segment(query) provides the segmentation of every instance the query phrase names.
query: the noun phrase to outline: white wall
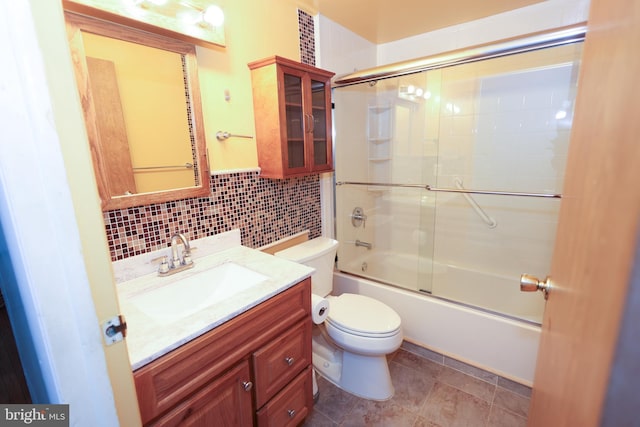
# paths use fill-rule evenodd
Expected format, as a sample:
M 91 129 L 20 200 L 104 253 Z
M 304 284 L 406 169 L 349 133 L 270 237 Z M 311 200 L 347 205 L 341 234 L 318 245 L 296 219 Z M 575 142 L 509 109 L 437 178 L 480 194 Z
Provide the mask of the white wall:
M 548 0 L 533 5 L 474 21 L 450 27 L 389 43 L 377 46 L 377 64 L 382 65 L 422 57 L 526 34 L 569 25 L 587 21 L 590 0 Z
M 379 45 L 372 43 L 322 15 L 318 18 L 318 34 L 319 66 L 334 71 L 338 76 L 373 67 L 431 55 L 526 34 L 588 21 L 589 0 L 549 0 L 533 5 L 470 22 Z
M 317 36 L 317 51 L 319 51 L 318 61 L 317 65 L 322 68 L 335 72 L 337 76 L 350 73 L 354 71 L 373 67 L 377 65 L 377 46 L 371 42 L 357 35 L 346 28 L 325 17 L 320 15 L 317 21 L 319 38 Z

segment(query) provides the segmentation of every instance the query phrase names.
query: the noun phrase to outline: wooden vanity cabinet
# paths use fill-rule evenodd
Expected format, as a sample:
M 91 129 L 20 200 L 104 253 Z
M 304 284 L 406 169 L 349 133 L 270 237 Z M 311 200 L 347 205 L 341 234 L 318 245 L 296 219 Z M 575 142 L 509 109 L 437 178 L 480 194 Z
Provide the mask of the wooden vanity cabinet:
M 331 92 L 330 81 L 334 73 L 278 56 L 274 56 L 247 64 L 251 71 L 255 120 L 256 140 L 261 177 L 270 178 L 282 178 L 333 171 L 331 109 Z
M 245 384 L 250 384 L 250 373 L 249 364 L 245 361 L 237 365 L 219 378 L 207 385 L 163 416 L 147 425 L 162 427 L 177 426 L 216 426 L 221 425 L 228 426 L 249 427 L 253 425 L 253 408 L 250 390 L 245 390 Z
M 253 426 L 294 426 L 300 424 L 313 407 L 311 376 L 311 307 L 310 278 L 301 282 L 134 372 L 134 376 L 143 425 L 148 426 L 227 426 L 232 427 Z

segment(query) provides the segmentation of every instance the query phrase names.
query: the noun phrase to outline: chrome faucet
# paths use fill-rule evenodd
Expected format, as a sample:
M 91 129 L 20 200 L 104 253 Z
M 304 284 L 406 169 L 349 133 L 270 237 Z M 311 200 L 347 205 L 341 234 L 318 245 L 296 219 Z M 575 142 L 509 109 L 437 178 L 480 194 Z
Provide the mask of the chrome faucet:
M 171 248 L 171 258 L 168 262 L 166 255 L 152 260 L 153 261 L 160 261 L 158 272 L 159 276 L 167 276 L 193 267 L 194 263 L 191 258 L 191 248 L 188 240 L 184 234 L 177 232 L 172 235 L 170 242 Z M 183 244 L 182 258 L 179 257 L 178 252 L 178 246 L 180 242 Z
M 171 265 L 174 269 L 183 265 L 192 263 L 191 259 L 190 250 L 190 246 L 187 238 L 181 233 L 177 232 L 172 235 L 171 240 L 171 250 L 172 254 Z M 182 241 L 183 247 L 183 253 L 182 259 L 179 258 L 178 253 L 178 240 Z
M 359 240 L 355 240 L 355 243 L 356 247 L 364 247 L 371 251 L 372 248 L 372 244 L 367 242 L 364 242 Z

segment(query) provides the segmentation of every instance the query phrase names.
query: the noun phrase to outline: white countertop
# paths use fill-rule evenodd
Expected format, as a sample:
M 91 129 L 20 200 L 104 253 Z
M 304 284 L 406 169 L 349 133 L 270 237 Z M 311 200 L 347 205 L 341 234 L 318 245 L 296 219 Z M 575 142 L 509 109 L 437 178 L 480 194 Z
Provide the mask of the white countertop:
M 218 250 L 210 248 L 216 246 L 209 244 L 204 240 L 191 242 L 191 246 L 197 246 L 198 250 L 194 252 L 194 267 L 167 277 L 158 277 L 154 266 L 149 267 L 151 258 L 158 256 L 157 252 L 163 255 L 167 254 L 168 249 L 145 255 L 142 259 L 133 258 L 114 263 L 117 286 L 121 310 L 125 317 L 128 327 L 126 340 L 132 369 L 137 369 L 285 290 L 311 275 L 314 270 L 309 267 L 272 256 L 263 252 L 239 245 L 239 233 L 227 237 L 227 243 L 218 245 Z M 184 317 L 175 320 L 161 319 L 146 314 L 134 303 L 135 298 L 163 287 L 163 281 L 180 280 L 227 262 L 232 262 L 269 277 L 252 287 L 238 292 L 218 303 L 212 304 Z M 225 236 L 218 236 L 217 242 L 224 240 Z M 137 260 L 142 267 L 133 268 Z M 154 272 L 148 273 L 149 268 Z

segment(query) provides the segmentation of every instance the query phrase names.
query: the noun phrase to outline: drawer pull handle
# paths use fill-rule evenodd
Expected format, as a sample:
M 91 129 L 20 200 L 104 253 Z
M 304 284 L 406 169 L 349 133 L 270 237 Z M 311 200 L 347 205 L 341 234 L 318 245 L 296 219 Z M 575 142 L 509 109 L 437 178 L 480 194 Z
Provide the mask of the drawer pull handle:
M 250 391 L 252 388 L 253 387 L 253 383 L 250 381 L 244 381 L 243 383 L 242 381 L 242 386 L 245 391 Z
M 289 409 L 287 412 L 290 418 L 294 418 L 296 414 L 296 411 L 293 409 Z
M 284 359 L 288 366 L 294 365 L 293 364 L 295 360 L 293 357 L 287 357 Z

